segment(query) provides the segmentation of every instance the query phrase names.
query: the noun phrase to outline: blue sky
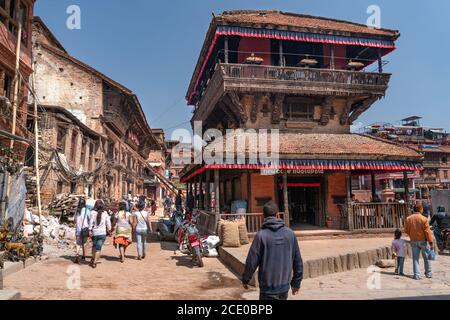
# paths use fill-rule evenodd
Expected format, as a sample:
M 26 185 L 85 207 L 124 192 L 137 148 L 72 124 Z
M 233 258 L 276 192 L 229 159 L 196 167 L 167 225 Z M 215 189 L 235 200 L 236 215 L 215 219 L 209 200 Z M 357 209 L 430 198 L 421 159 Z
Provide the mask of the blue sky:
M 449 109 L 450 93 L 450 39 L 447 34 L 450 28 L 450 0 L 421 1 L 391 0 L 283 0 L 164 0 L 37 0 L 35 14 L 41 17 L 71 55 L 89 64 L 134 91 L 139 97 L 151 127 L 163 128 L 169 132 L 176 127 L 190 127 L 191 107 L 187 106 L 184 97 L 213 12 L 220 13 L 225 10 L 242 9 L 272 9 L 316 15 L 365 23 L 368 16 L 366 12 L 368 6 L 374 4 L 380 6 L 382 27 L 400 30 L 401 36 L 397 43 L 398 49 L 385 58 L 390 61 L 384 70 L 394 74 L 386 98 L 378 102 L 358 120 L 366 124 L 379 121 L 392 123 L 411 115 L 424 116 L 423 124 L 432 127 L 442 127 L 450 131 L 450 113 Z M 80 5 L 82 16 L 82 30 L 69 30 L 66 26 L 66 8 L 73 4 Z

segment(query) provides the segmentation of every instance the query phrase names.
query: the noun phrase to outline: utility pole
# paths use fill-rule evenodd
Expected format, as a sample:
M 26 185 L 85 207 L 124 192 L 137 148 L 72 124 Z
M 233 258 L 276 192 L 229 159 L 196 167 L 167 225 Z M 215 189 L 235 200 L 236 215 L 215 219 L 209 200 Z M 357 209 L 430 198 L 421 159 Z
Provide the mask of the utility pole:
M 37 97 L 35 87 L 35 63 L 33 63 L 32 84 L 32 88 L 33 92 L 32 92 L 34 104 L 34 118 L 35 150 L 35 164 L 36 182 L 37 202 L 38 206 L 38 210 L 40 229 L 40 236 L 43 232 L 42 219 L 41 196 L 40 183 L 39 160 L 39 132 L 38 119 L 37 100 L 36 102 Z
M 12 127 L 11 132 L 14 137 L 16 130 L 16 125 L 17 111 L 19 96 L 18 98 L 19 91 L 20 81 L 21 83 L 20 74 L 20 59 L 21 45 L 22 31 L 22 27 L 21 23 L 19 23 L 17 40 L 16 51 L 15 78 L 14 76 L 14 95 L 12 104 L 13 108 L 12 121 Z M 6 186 L 6 196 L 5 217 L 5 221 L 9 220 L 8 219 L 8 211 L 10 188 L 9 174 L 7 173 Z M 10 139 L 10 148 L 12 152 L 14 148 L 14 139 Z

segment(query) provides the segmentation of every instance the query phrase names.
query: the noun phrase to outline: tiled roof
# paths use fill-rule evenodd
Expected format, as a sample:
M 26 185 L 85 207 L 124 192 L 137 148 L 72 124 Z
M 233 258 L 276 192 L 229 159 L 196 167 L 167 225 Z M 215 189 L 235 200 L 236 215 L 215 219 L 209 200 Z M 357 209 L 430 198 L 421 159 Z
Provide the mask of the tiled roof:
M 268 24 L 276 26 L 299 28 L 308 29 L 313 32 L 329 32 L 333 31 L 363 34 L 387 37 L 392 37 L 395 41 L 399 36 L 399 32 L 395 30 L 370 28 L 366 25 L 345 21 L 321 17 L 293 13 L 289 13 L 278 11 L 265 11 L 242 10 L 238 11 L 226 11 L 221 15 L 214 18 L 219 25 L 222 21 L 228 24 L 235 24 L 266 25 Z
M 337 159 L 392 160 L 412 160 L 417 161 L 422 158 L 422 154 L 409 147 L 400 145 L 389 141 L 364 135 L 350 134 L 308 134 L 292 132 L 280 132 L 279 139 L 279 148 L 280 158 L 285 159 Z M 257 147 L 252 146 L 247 140 L 245 144 L 245 152 L 257 152 Z M 214 141 L 207 146 L 208 150 L 212 150 L 219 146 L 219 141 Z M 238 137 L 248 136 L 247 133 L 232 135 L 237 145 Z M 270 151 L 270 134 L 268 140 L 268 147 Z M 224 142 L 224 151 L 232 151 L 227 149 Z M 242 151 L 242 142 L 239 146 L 239 151 Z

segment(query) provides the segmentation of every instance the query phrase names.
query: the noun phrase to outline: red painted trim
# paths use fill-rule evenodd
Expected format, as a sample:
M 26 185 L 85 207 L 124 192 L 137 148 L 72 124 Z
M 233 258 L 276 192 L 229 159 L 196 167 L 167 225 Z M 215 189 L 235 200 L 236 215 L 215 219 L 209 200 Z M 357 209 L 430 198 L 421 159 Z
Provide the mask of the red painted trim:
M 180 180 L 183 183 L 187 182 L 191 179 L 207 170 L 224 169 L 235 169 L 258 170 L 262 169 L 271 170 L 269 169 L 278 170 L 313 170 L 336 171 L 363 170 L 367 170 L 380 172 L 387 173 L 393 172 L 412 171 L 418 171 L 416 170 L 412 170 L 411 166 L 362 166 L 357 165 L 345 166 L 298 166 L 280 165 L 276 166 L 254 165 L 240 165 L 234 164 L 230 165 L 222 164 L 218 164 L 214 165 L 205 165 L 188 176 Z
M 321 184 L 319 183 L 288 183 L 288 187 L 304 187 L 308 188 L 317 187 L 321 187 Z M 283 183 L 279 183 L 279 187 L 283 187 Z

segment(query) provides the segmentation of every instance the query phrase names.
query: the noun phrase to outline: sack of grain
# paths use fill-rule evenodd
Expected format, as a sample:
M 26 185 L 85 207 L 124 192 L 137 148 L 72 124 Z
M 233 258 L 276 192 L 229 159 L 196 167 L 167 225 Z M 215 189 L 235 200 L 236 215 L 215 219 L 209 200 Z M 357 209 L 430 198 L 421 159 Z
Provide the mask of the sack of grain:
M 239 230 L 239 224 L 235 222 L 230 221 L 226 221 L 222 223 L 223 239 L 223 246 L 226 247 L 239 247 L 240 245 Z
M 220 219 L 218 222 L 216 234 L 219 238 L 219 245 L 222 245 L 223 243 L 223 225 L 226 220 Z
M 240 241 L 240 245 L 245 245 L 250 243 L 249 236 L 248 238 L 248 234 L 245 217 L 244 219 L 238 220 L 239 237 Z

